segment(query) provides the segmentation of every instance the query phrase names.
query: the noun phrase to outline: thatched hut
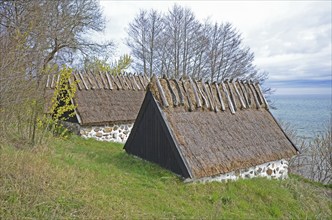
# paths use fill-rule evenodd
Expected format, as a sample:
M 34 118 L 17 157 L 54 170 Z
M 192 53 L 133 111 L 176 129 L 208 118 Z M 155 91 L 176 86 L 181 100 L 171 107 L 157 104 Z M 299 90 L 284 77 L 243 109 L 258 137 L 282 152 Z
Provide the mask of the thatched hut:
M 146 87 L 150 81 L 146 76 L 140 75 L 128 75 L 114 76 L 108 73 L 79 73 L 72 73 L 71 78 L 69 83 L 76 83 L 77 89 L 75 96 L 71 102 L 77 106 L 74 117 L 68 119 L 65 124 L 82 136 L 86 138 L 94 138 L 98 140 L 112 141 L 124 143 L 127 139 L 144 98 Z M 45 85 L 46 112 L 49 111 L 56 84 L 59 82 L 60 75 L 48 75 Z
M 265 99 L 258 83 L 238 81 L 226 81 L 218 83 L 205 83 L 189 79 L 185 80 L 161 79 L 154 77 L 149 84 L 142 106 L 124 148 L 129 153 L 158 164 L 189 180 L 223 180 L 264 176 L 275 178 L 287 178 L 288 165 L 287 160 L 296 154 L 298 150 L 284 132 L 268 109 L 268 104 Z

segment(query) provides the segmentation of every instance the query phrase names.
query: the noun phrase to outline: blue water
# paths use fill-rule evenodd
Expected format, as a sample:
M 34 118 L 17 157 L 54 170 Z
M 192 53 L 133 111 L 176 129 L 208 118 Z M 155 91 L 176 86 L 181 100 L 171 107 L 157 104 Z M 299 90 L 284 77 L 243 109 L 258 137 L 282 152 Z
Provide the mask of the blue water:
M 272 95 L 270 98 L 272 102 L 277 109 L 271 109 L 272 113 L 281 124 L 288 123 L 296 131 L 297 135 L 303 138 L 311 138 L 315 137 L 325 131 L 328 126 L 331 126 L 332 107 L 331 100 L 332 99 L 331 95 Z

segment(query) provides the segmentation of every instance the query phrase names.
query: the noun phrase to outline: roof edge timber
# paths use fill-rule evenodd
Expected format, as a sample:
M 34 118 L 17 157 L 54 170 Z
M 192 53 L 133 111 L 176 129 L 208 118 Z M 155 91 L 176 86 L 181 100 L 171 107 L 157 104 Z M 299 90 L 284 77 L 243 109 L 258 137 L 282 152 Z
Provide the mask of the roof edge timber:
M 70 78 L 71 79 L 69 83 L 71 84 L 76 83 L 78 90 L 102 90 L 100 89 L 109 90 L 123 90 L 142 91 L 146 91 L 146 88 L 150 80 L 148 76 L 140 74 L 134 73 L 127 73 L 125 72 L 121 74 L 114 75 L 109 72 L 103 72 L 99 71 L 94 73 L 95 72 L 84 70 L 86 71 L 73 71 Z M 60 82 L 60 76 L 59 72 L 54 74 L 47 74 L 45 82 L 45 89 L 55 89 L 56 85 Z
M 217 82 L 215 81 L 211 83 L 208 81 L 204 82 L 202 79 L 198 80 L 195 80 L 190 77 L 182 78 L 178 80 L 173 78 L 171 79 L 166 77 L 160 78 L 155 75 L 154 74 L 148 86 L 148 87 L 152 92 L 162 108 L 171 109 L 181 106 L 185 106 L 186 110 L 190 112 L 200 109 L 218 112 L 219 111 L 227 111 L 227 108 L 233 114 L 240 110 L 250 109 L 254 108 L 258 110 L 262 108 L 269 110 L 269 106 L 267 101 L 265 98 L 260 85 L 258 81 L 233 79 L 227 79 Z

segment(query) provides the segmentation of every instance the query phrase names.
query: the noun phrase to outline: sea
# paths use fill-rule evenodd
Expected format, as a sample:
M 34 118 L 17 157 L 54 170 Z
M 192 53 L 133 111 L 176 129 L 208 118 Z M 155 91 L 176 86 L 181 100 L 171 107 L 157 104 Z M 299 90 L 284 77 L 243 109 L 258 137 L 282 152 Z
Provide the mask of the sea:
M 312 139 L 322 134 L 326 131 L 328 127 L 331 127 L 332 119 L 331 120 L 332 114 L 332 94 L 323 94 L 315 95 L 311 94 L 309 95 L 270 95 L 271 104 L 276 109 L 270 109 L 275 118 L 280 122 L 281 126 L 287 126 L 294 130 L 297 136 L 304 139 Z

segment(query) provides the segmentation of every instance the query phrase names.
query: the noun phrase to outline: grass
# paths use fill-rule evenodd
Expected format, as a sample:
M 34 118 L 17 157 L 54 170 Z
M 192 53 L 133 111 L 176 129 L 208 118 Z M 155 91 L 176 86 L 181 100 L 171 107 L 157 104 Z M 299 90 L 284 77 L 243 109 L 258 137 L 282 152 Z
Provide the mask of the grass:
M 68 140 L 50 139 L 49 144 L 31 149 L 26 148 L 18 149 L 7 145 L 0 147 L 0 219 L 103 219 L 118 218 L 125 219 L 150 218 L 209 219 L 307 219 L 331 219 L 332 213 L 331 186 L 325 186 L 311 182 L 297 176 L 292 176 L 284 181 L 260 179 L 242 180 L 236 182 L 200 184 L 196 183 L 186 184 L 178 177 L 154 164 L 147 162 L 126 154 L 123 150 L 123 145 L 82 139 L 74 136 Z

